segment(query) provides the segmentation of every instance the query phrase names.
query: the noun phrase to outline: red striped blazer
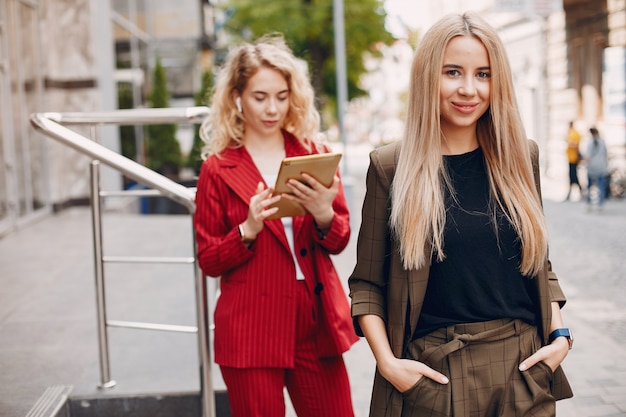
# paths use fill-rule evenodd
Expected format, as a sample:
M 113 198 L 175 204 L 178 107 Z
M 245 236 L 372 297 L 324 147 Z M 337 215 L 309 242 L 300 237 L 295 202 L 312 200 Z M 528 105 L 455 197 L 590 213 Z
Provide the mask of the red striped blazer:
M 295 299 L 296 283 L 294 261 L 281 220 L 266 220 L 263 229 L 249 248 L 241 242 L 237 226 L 247 218 L 249 201 L 262 177 L 245 147 L 226 150 L 218 156 L 212 155 L 203 162 L 197 186 L 196 211 L 194 216 L 198 261 L 204 274 L 211 277 L 220 277 L 220 295 L 217 301 L 214 316 L 215 327 L 214 344 L 216 364 L 232 367 L 294 367 L 296 308 Z M 311 215 L 293 217 L 294 241 L 296 256 L 311 294 L 315 294 L 315 286 L 321 281 L 326 303 L 334 311 L 315 312 L 316 317 L 325 317 L 328 323 L 321 323 L 318 337 L 319 357 L 340 355 L 358 339 L 352 326 L 347 297 L 329 255 L 340 253 L 348 243 L 350 234 L 349 213 L 342 186 L 333 204 L 335 213 L 329 233 L 322 240 L 318 235 Z M 290 134 L 284 131 L 286 156 L 294 156 L 310 153 Z

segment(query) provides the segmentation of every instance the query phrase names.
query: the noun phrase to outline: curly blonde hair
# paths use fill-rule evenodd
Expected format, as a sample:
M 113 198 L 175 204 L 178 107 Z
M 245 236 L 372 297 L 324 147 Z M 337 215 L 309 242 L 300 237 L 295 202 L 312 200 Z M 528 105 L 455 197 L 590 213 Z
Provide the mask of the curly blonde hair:
M 235 96 L 241 94 L 245 88 L 249 79 L 262 68 L 268 68 L 281 72 L 288 84 L 290 106 L 282 128 L 291 133 L 310 151 L 320 139 L 320 116 L 314 104 L 314 91 L 303 64 L 295 57 L 280 34 L 270 34 L 262 37 L 253 43 L 243 43 L 229 52 L 225 63 L 219 72 L 210 105 L 210 114 L 203 122 L 200 128 L 200 135 L 206 145 L 203 149 L 203 158 L 219 153 L 229 147 L 240 147 L 245 128 L 245 116 L 236 109 Z

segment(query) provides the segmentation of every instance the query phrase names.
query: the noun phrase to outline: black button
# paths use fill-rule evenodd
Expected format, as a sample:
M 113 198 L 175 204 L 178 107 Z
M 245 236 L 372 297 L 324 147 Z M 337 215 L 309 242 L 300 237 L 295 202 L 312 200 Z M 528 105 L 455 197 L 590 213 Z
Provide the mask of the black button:
M 307 249 L 304 248 L 300 250 L 300 255 L 303 256 L 303 257 L 307 255 Z
M 317 283 L 315 287 L 314 291 L 316 295 L 319 295 L 324 288 L 324 285 L 321 283 Z

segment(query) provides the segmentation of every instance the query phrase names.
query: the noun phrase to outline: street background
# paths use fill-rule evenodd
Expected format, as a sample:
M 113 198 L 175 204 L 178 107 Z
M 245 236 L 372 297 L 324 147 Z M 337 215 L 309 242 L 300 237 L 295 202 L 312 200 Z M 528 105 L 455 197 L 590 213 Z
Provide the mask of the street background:
M 90 210 L 84 207 L 63 210 L 0 239 L 0 417 L 20 417 L 25 415 L 50 386 L 61 384 L 72 386 L 71 396 L 80 397 L 168 392 L 190 392 L 199 390 L 196 336 L 113 328 L 109 329 L 112 377 L 118 384 L 110 390 L 102 391 L 97 388 L 100 379 L 97 344 L 91 220 Z M 543 176 L 544 203 L 551 241 L 550 252 L 552 261 L 568 300 L 563 312 L 565 324 L 573 329 L 575 345 L 563 365 L 575 392 L 575 398 L 557 403 L 559 415 L 569 417 L 626 416 L 626 265 L 624 261 L 626 246 L 626 200 L 609 200 L 603 212 L 587 213 L 583 202 L 561 202 L 566 193 L 567 178 Z M 161 265 L 153 268 L 109 264 L 106 268 L 108 319 L 196 325 L 192 272 L 185 267 Z M 106 255 L 143 255 L 188 256 L 192 249 L 190 220 L 188 216 L 164 216 L 106 212 L 103 220 Z M 353 267 L 369 148 L 355 145 L 347 149 L 345 154 L 348 171 L 344 178 L 352 206 L 353 233 L 349 247 L 333 259 L 345 284 Z M 356 417 L 367 416 L 375 362 L 363 338 L 345 356 L 351 380 Z M 213 367 L 218 386 L 219 369 Z
M 314 17 L 330 16 L 329 2 L 290 1 L 290 7 L 302 7 L 302 19 L 283 18 L 287 9 L 274 7 L 273 0 L 242 1 L 226 0 L 0 0 L 0 274 L 0 417 L 41 417 L 52 386 L 57 394 L 71 388 L 72 398 L 194 392 L 199 390 L 197 343 L 194 334 L 168 334 L 119 328 L 108 328 L 112 377 L 118 384 L 110 390 L 97 389 L 100 378 L 96 324 L 92 230 L 89 208 L 73 206 L 87 202 L 90 188 L 89 159 L 33 130 L 29 115 L 38 112 L 93 114 L 127 107 L 150 107 L 157 57 L 162 59 L 172 100 L 168 107 L 191 107 L 206 90 L 204 72 L 215 69 L 238 37 L 285 29 L 291 42 L 307 42 L 303 55 L 314 46 L 329 46 L 341 29 L 324 30 L 313 39 L 296 39 L 315 31 L 293 31 L 293 27 L 327 28 L 327 23 L 310 26 Z M 565 138 L 569 121 L 574 121 L 584 137 L 595 124 L 612 148 L 612 163 L 626 172 L 625 123 L 626 2 L 622 0 L 450 0 L 442 1 L 384 0 L 385 25 L 398 39 L 384 44 L 382 32 L 347 64 L 348 74 L 362 63 L 368 70 L 358 82 L 365 95 L 347 100 L 343 132 L 323 110 L 329 137 L 345 144 L 343 173 L 353 213 L 353 234 L 349 247 L 334 259 L 345 283 L 354 264 L 367 155 L 371 147 L 400 138 L 406 117 L 406 96 L 414 47 L 425 30 L 442 15 L 473 8 L 495 25 L 507 49 L 520 111 L 528 136 L 537 140 L 541 150 L 546 217 L 550 228 L 552 261 L 569 299 L 562 314 L 576 336 L 575 348 L 563 364 L 577 397 L 559 403 L 560 416 L 624 416 L 626 412 L 624 249 L 626 200 L 610 200 L 603 213 L 586 213 L 582 202 L 561 202 L 566 193 Z M 108 319 L 194 326 L 196 321 L 193 272 L 189 266 L 106 264 Z M 105 254 L 125 256 L 193 256 L 191 221 L 188 216 L 138 215 L 138 210 L 106 211 L 104 221 Z M 73 127 L 115 152 L 121 152 L 148 166 L 143 129 L 138 126 L 123 134 L 114 126 L 91 125 Z M 367 345 L 362 339 L 345 356 L 351 378 L 357 417 L 367 416 L 374 364 Z M 354 11 L 374 2 L 351 0 L 344 20 L 349 49 L 354 52 L 364 35 L 377 34 L 377 24 L 363 19 L 376 16 L 369 12 L 356 19 Z M 192 124 L 181 124 L 175 135 L 185 155 L 191 150 L 195 135 Z M 105 169 L 100 182 L 105 191 L 117 191 L 123 186 L 118 173 Z M 243 31 L 229 26 L 246 5 L 252 9 Z M 322 104 L 342 95 L 333 88 L 318 96 Z M 324 73 L 324 62 L 312 65 L 310 74 Z M 189 166 L 179 180 L 191 179 L 194 174 Z M 248 32 L 258 23 L 265 25 L 256 33 Z M 217 387 L 220 383 L 219 370 L 213 368 Z M 89 401 L 78 401 L 82 408 L 89 408 Z M 260 16 L 274 10 L 273 18 Z
M 104 392 L 97 389 L 100 378 L 98 361 L 91 221 L 89 208 L 73 208 L 45 218 L 0 240 L 0 351 L 0 417 L 24 417 L 48 387 L 60 384 L 72 386 L 71 396 L 136 395 L 148 393 L 197 391 L 199 387 L 196 336 L 110 328 L 111 373 L 118 386 Z M 559 415 L 573 417 L 626 416 L 626 265 L 623 260 L 626 247 L 626 200 L 608 200 L 604 211 L 587 213 L 583 201 L 561 202 L 566 193 L 567 179 L 543 176 L 544 207 L 550 234 L 550 256 L 568 300 L 563 312 L 565 324 L 573 329 L 575 346 L 563 363 L 576 397 L 558 403 Z M 195 310 L 191 271 L 179 266 L 146 267 L 109 265 L 106 269 L 108 319 L 195 325 Z M 162 216 L 107 212 L 103 221 L 105 254 L 186 256 L 192 249 L 190 220 L 188 216 Z M 348 172 L 344 179 L 352 206 L 353 233 L 348 249 L 333 258 L 344 284 L 353 268 L 369 147 L 353 145 L 345 153 Z M 356 417 L 367 416 L 375 364 L 366 341 L 362 338 L 345 355 L 352 386 Z M 218 367 L 213 367 L 216 389 L 222 388 Z M 295 415 L 290 407 L 288 416 Z

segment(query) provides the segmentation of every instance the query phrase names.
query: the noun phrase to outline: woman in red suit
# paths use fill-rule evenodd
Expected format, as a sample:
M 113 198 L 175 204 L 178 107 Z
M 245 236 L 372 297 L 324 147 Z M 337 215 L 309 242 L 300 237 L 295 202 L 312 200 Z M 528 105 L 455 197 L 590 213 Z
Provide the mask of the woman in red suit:
M 227 389 L 232 416 L 237 417 L 281 417 L 285 415 L 285 401 L 282 390 L 286 387 L 298 416 L 351 417 L 353 413 L 349 382 L 342 355 L 358 338 L 352 328 L 347 298 L 329 255 L 340 253 L 348 244 L 350 231 L 348 209 L 339 176 L 327 188 L 310 176 L 305 176 L 308 186 L 294 180 L 288 184 L 294 195 L 272 195 L 281 160 L 286 157 L 323 152 L 327 149 L 317 142 L 321 120 L 314 106 L 314 93 L 306 74 L 281 37 L 266 37 L 253 44 L 246 43 L 231 51 L 217 81 L 211 104 L 211 114 L 202 127 L 202 136 L 208 144 L 198 183 L 194 221 L 200 266 L 206 275 L 220 278 L 221 293 L 215 309 L 215 361 L 219 364 Z M 283 197 L 297 202 L 306 207 L 307 215 L 268 219 L 278 209 L 269 207 Z

